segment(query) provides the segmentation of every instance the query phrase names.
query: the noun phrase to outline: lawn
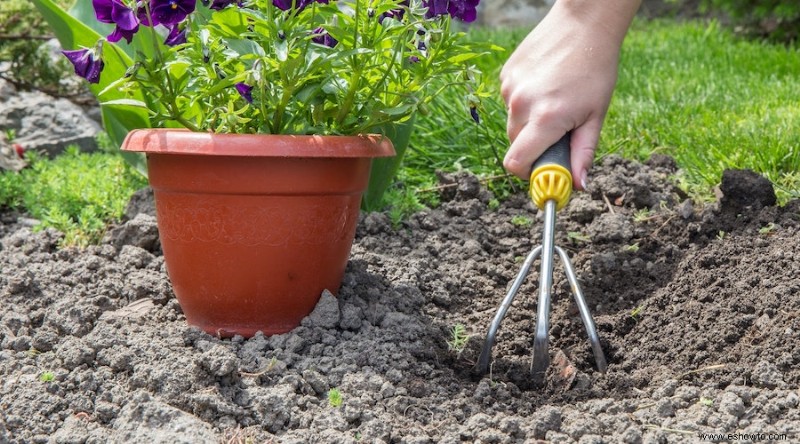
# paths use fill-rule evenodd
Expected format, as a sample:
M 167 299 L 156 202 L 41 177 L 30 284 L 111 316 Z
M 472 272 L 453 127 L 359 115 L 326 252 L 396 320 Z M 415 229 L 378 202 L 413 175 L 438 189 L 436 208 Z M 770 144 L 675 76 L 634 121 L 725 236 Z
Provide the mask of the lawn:
M 657 152 L 673 156 L 684 170 L 682 185 L 696 198 L 709 199 L 725 168 L 751 168 L 773 180 L 780 202 L 800 197 L 800 106 L 800 56 L 798 49 L 740 39 L 716 23 L 657 21 L 636 21 L 624 43 L 618 83 L 601 136 L 598 157 L 613 153 L 642 160 Z M 404 174 L 409 182 L 428 176 L 430 168 L 452 170 L 466 168 L 487 176 L 501 174 L 500 160 L 508 145 L 505 129 L 505 111 L 500 100 L 484 102 L 481 126 L 474 125 L 461 105 L 461 98 L 443 96 L 430 114 L 420 119 Z M 494 90 L 498 90 L 497 71 L 525 32 L 519 30 L 495 31 L 479 30 L 473 34 L 475 39 L 487 39 L 509 50 L 486 58 L 481 66 Z M 466 116 L 459 120 L 451 116 Z

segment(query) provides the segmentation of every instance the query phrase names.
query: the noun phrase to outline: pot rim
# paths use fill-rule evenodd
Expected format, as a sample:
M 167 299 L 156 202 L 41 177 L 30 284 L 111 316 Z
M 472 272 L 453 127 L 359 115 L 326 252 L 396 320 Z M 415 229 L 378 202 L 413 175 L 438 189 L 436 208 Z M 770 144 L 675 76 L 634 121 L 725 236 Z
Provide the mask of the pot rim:
M 182 129 L 152 128 L 150 129 L 136 129 L 129 132 L 122 144 L 122 151 L 141 152 L 149 154 L 210 155 L 256 157 L 307 157 L 322 158 L 343 157 L 347 158 L 368 157 L 390 157 L 396 154 L 390 139 L 380 134 L 374 134 L 353 136 L 248 134 L 230 134 L 203 132 L 194 132 Z

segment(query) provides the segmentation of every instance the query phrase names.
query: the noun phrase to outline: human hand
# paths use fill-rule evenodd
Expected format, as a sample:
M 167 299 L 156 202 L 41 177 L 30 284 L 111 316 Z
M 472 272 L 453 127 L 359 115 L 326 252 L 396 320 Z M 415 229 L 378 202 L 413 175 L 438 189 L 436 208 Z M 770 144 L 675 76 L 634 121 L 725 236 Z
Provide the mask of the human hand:
M 616 82 L 620 47 L 628 26 L 639 4 L 639 0 L 619 0 L 615 2 L 567 1 L 555 2 L 550 12 L 523 41 L 508 59 L 501 72 L 501 92 L 508 108 L 507 132 L 512 145 L 504 158 L 504 166 L 509 172 L 528 180 L 533 162 L 550 146 L 560 139 L 566 132 L 571 131 L 571 169 L 575 188 L 584 189 L 587 173 L 591 167 L 600 132 Z

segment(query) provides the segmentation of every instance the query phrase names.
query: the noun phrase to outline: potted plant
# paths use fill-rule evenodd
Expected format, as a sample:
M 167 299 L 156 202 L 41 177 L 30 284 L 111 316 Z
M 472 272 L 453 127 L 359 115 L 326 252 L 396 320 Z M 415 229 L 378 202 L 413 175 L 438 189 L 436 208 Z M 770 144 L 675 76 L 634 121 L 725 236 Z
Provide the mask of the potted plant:
M 482 51 L 451 27 L 451 18 L 474 21 L 478 0 L 103 0 L 80 1 L 67 13 L 48 0 L 33 0 L 53 27 L 78 75 L 86 78 L 100 101 L 105 127 L 113 139 L 121 140 L 124 153 L 146 153 L 148 177 L 155 194 L 159 230 L 169 277 L 188 322 L 221 336 L 282 333 L 294 327 L 312 310 L 323 290 L 337 291 L 348 259 L 362 195 L 368 183 L 370 160 L 395 153 L 385 133 L 400 133 L 441 87 L 464 87 L 465 116 L 475 115 L 483 89 L 475 83 L 476 72 L 470 64 Z

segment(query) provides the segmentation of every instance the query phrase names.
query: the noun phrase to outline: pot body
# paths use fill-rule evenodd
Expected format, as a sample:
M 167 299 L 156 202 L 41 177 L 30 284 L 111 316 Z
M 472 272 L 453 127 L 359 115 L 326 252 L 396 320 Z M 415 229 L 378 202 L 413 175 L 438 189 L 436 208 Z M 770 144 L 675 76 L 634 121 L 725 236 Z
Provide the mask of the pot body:
M 393 154 L 391 143 L 379 137 L 244 135 L 216 135 L 167 130 L 135 130 L 125 141 L 123 150 L 147 152 L 148 176 L 155 197 L 159 232 L 167 270 L 176 295 L 188 322 L 211 334 L 225 337 L 238 335 L 249 337 L 260 331 L 267 335 L 287 332 L 300 324 L 301 320 L 312 311 L 324 289 L 337 293 L 348 260 L 358 218 L 361 198 L 368 182 L 371 158 Z

